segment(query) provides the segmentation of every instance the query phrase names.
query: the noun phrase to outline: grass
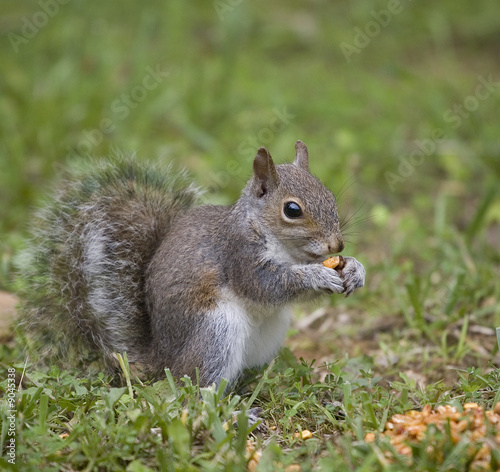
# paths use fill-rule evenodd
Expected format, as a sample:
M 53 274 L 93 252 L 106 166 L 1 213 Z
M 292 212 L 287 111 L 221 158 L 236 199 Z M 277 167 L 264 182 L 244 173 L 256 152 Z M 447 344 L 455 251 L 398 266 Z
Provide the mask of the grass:
M 483 0 L 480 8 L 451 1 L 402 2 L 385 26 L 371 24 L 390 6 L 388 2 L 235 2 L 122 2 L 118 10 L 113 3 L 76 0 L 62 4 L 54 2 L 43 27 L 43 2 L 5 2 L 1 7 L 0 135 L 0 288 L 15 291 L 13 261 L 29 225 L 30 213 L 67 160 L 107 154 L 114 149 L 136 150 L 138 156 L 171 160 L 186 168 L 208 189 L 207 201 L 222 203 L 234 201 L 250 173 L 255 149 L 264 144 L 278 161 L 291 160 L 296 139 L 307 142 L 313 172 L 338 195 L 341 215 L 348 220 L 346 253 L 360 259 L 367 269 L 367 286 L 348 299 L 333 297 L 318 306 L 297 307 L 297 323 L 277 361 L 268 369 L 252 372 L 240 388 L 227 397 L 212 389 L 198 389 L 195 378 L 176 385 L 170 380 L 144 385 L 129 374 L 129 386 L 116 387 L 102 374 L 83 379 L 78 372 L 31 368 L 14 336 L 6 336 L 0 349 L 0 388 L 8 394 L 8 369 L 14 367 L 23 387 L 16 391 L 16 466 L 7 464 L 8 418 L 6 403 L 2 402 L 0 441 L 4 446 L 0 465 L 16 470 L 246 470 L 248 459 L 247 438 L 262 455 L 257 470 L 283 470 L 297 463 L 305 470 L 416 471 L 470 470 L 471 450 L 436 430 L 413 449 L 413 459 L 387 460 L 390 445 L 381 438 L 371 445 L 362 439 L 367 432 L 380 431 L 390 416 L 430 404 L 477 402 L 489 409 L 500 399 L 499 356 L 495 330 L 500 324 L 500 143 L 498 139 L 499 86 L 497 1 Z M 266 428 L 252 429 L 247 420 L 249 407 L 260 406 Z M 444 456 L 429 454 L 429 444 L 441 444 Z M 294 435 L 303 429 L 313 432 L 313 439 L 301 440 Z M 360 49 L 346 59 L 341 43 Z M 231 420 L 238 410 L 238 428 Z

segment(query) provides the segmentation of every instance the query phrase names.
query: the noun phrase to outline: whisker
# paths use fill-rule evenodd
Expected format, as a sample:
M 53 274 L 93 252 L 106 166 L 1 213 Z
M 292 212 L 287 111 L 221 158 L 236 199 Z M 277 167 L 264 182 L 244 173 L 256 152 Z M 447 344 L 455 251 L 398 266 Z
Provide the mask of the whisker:
M 355 217 L 364 207 L 366 204 L 366 202 L 362 202 L 364 203 L 355 211 L 351 214 L 347 213 L 342 219 L 340 223 L 340 227 L 341 229 L 345 228 L 352 221 L 364 221 L 359 218 L 356 220 Z M 361 215 L 359 217 L 363 217 L 368 214 L 367 213 L 367 212 Z M 367 217 L 370 218 L 372 217 Z
M 345 182 L 335 194 L 337 201 L 341 201 L 341 198 L 344 193 L 355 183 L 359 180 L 358 175 L 354 174 L 345 181 Z
M 360 217 L 356 219 L 352 219 L 346 222 L 345 226 L 341 226 L 341 230 L 342 230 L 353 227 L 367 221 L 372 221 L 376 218 L 372 215 L 367 215 L 369 216 Z
M 342 234 L 344 241 L 346 240 L 345 237 L 348 236 L 357 236 L 355 237 L 359 236 L 360 232 L 348 232 L 346 233 L 342 233 Z
M 352 241 L 348 240 L 344 240 L 344 242 L 346 243 L 346 247 L 348 245 L 356 246 L 354 247 L 359 248 L 359 245 L 356 243 Z

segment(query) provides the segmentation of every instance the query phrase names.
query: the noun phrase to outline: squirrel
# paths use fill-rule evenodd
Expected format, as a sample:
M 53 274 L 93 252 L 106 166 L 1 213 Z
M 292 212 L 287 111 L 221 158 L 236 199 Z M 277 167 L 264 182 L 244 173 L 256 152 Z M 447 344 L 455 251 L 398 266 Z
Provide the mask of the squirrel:
M 20 275 L 24 289 L 21 324 L 27 337 L 40 345 L 44 356 L 56 353 L 59 358 L 94 359 L 112 371 L 118 371 L 115 353 L 127 353 L 128 359 L 144 368 L 150 378 L 160 378 L 167 367 L 176 378 L 199 375 L 200 386 L 219 384 L 223 378 L 233 385 L 244 369 L 264 365 L 275 356 L 290 326 L 292 302 L 299 300 L 311 300 L 323 294 L 343 293 L 347 296 L 364 285 L 365 269 L 355 258 L 344 257 L 345 265 L 340 272 L 323 266 L 321 262 L 326 256 L 344 250 L 335 196 L 309 170 L 308 149 L 302 141 L 296 141 L 294 163 L 275 165 L 267 148 L 259 148 L 253 163 L 253 175 L 233 206 L 197 205 L 201 193 L 184 174 L 154 163 L 140 163 L 133 157 L 92 161 L 90 169 L 74 172 L 40 210 L 35 223 L 31 242 L 22 257 Z

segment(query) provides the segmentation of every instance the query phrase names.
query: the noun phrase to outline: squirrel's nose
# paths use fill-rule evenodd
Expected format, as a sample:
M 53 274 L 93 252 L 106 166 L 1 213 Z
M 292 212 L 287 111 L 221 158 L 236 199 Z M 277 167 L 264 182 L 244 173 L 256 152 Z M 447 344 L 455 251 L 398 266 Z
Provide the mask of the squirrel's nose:
M 328 247 L 329 253 L 339 253 L 343 251 L 344 249 L 344 243 L 342 239 L 336 239 L 334 242 L 330 243 Z

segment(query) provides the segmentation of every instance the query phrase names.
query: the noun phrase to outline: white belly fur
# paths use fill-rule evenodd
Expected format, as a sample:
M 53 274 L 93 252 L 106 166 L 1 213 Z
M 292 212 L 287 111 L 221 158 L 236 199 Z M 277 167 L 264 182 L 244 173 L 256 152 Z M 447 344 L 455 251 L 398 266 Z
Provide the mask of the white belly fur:
M 229 343 L 229 361 L 223 376 L 231 383 L 236 379 L 243 369 L 253 367 L 260 366 L 269 362 L 273 359 L 282 343 L 289 328 L 291 319 L 291 307 L 268 307 L 243 300 L 229 291 L 221 299 L 217 312 L 217 316 L 225 318 L 226 326 L 229 326 L 227 343 Z

